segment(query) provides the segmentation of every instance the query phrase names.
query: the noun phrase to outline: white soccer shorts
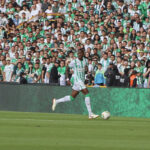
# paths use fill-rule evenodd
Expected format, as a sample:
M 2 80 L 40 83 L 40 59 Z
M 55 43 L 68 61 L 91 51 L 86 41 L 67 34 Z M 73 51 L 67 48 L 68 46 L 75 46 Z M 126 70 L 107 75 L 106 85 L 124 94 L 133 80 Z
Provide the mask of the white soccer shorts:
M 81 81 L 77 82 L 74 82 L 72 89 L 76 91 L 80 91 L 84 89 L 86 89 L 86 88 L 85 84 Z

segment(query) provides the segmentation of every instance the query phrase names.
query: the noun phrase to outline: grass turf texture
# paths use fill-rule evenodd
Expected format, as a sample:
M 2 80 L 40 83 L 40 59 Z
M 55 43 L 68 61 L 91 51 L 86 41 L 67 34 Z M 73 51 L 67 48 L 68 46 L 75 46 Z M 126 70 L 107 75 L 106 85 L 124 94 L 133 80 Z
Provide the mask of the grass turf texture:
M 81 115 L 56 114 L 40 113 L 31 113 L 9 112 L 0 112 L 0 150 L 150 150 L 150 119 L 129 118 L 113 117 L 108 120 L 97 119 L 95 120 L 88 120 L 87 116 Z

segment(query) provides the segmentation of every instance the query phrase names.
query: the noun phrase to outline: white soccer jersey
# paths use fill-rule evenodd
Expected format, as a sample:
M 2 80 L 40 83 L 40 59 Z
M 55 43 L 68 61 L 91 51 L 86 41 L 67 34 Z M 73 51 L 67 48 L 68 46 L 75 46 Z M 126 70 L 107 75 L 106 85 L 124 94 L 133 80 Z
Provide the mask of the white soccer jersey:
M 82 61 L 77 58 L 78 59 L 74 59 L 74 60 L 70 62 L 69 67 L 73 69 L 74 73 L 74 82 L 81 82 L 81 80 L 84 84 L 85 78 L 85 68 L 87 65 L 87 59 L 83 58 L 83 60 Z

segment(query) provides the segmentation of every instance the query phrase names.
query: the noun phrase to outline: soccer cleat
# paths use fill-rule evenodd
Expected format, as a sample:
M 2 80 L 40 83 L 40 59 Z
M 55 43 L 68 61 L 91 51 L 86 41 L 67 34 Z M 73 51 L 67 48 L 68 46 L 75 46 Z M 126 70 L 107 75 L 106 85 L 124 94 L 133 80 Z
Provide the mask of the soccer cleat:
M 89 116 L 89 119 L 95 119 L 99 117 L 99 115 L 93 114 Z
M 56 105 L 56 100 L 57 99 L 53 98 L 52 103 L 52 111 L 55 111 Z

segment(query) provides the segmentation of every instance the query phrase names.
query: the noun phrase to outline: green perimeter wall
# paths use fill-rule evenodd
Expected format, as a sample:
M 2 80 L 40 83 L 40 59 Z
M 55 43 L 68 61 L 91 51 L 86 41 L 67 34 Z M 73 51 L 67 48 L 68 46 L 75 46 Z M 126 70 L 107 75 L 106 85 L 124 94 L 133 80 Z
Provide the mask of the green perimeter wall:
M 139 89 L 119 88 L 89 88 L 89 89 L 91 96 L 91 103 L 93 111 L 98 114 L 106 110 L 110 111 L 112 116 L 116 116 L 139 117 L 149 117 L 150 119 L 150 94 L 149 89 Z M 71 87 L 47 86 L 49 85 L 16 85 L 4 84 L 0 84 L 0 110 L 18 111 L 33 112 L 51 112 L 51 101 L 53 97 L 60 98 L 64 96 L 69 95 L 71 92 Z M 56 108 L 56 113 L 61 113 L 82 114 L 87 114 L 87 112 L 84 101 L 84 97 L 80 92 L 80 95 L 79 95 L 74 102 L 60 103 Z

